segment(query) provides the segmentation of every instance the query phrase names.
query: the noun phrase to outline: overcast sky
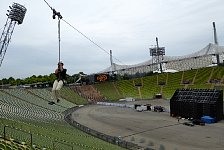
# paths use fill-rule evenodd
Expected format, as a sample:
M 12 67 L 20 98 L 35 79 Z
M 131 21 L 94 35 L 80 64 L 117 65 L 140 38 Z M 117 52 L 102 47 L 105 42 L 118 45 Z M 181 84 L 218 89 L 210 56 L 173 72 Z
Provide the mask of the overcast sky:
M 107 51 L 112 50 L 115 58 L 114 62 L 120 64 L 134 64 L 143 62 L 150 59 L 149 48 L 156 44 L 155 37 L 159 37 L 159 45 L 166 47 L 166 55 L 173 56 L 186 55 L 204 48 L 208 43 L 214 43 L 212 21 L 216 22 L 216 26 L 219 45 L 224 45 L 224 21 L 223 17 L 224 9 L 224 0 L 65 0 L 46 0 L 50 5 L 62 14 L 64 20 L 68 22 L 83 33 L 100 46 Z M 0 79 L 7 78 L 11 76 L 15 78 L 23 78 L 34 75 L 43 75 L 52 73 L 57 66 L 58 58 L 58 48 L 57 19 L 52 20 L 52 12 L 43 0 L 0 0 L 0 32 L 1 34 L 7 18 L 6 14 L 9 7 L 14 2 L 24 5 L 27 9 L 27 11 L 23 24 L 16 26 L 13 34 L 0 70 Z M 61 58 L 68 70 L 68 74 L 72 75 L 81 71 L 88 74 L 98 72 L 110 66 L 110 59 L 109 55 L 89 41 L 79 33 L 61 20 Z M 120 63 L 116 59 L 121 61 Z

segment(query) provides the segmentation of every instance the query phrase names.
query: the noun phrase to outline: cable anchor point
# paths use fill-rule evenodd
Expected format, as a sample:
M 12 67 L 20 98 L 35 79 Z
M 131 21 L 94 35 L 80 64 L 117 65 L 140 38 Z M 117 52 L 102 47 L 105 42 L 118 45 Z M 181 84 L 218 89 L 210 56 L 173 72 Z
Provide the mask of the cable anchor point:
M 63 18 L 61 14 L 59 13 L 61 12 L 57 12 L 55 9 L 51 9 L 53 10 L 53 14 L 52 18 L 55 19 L 56 19 L 56 16 L 58 16 L 58 19 L 62 19 Z

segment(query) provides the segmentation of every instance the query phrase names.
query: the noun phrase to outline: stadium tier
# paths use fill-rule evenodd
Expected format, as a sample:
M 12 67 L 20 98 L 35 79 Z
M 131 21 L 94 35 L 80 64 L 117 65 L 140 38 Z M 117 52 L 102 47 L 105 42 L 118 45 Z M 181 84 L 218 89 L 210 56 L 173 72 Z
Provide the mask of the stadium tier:
M 77 149 L 81 150 L 104 149 L 123 149 L 117 146 L 103 141 L 87 134 L 69 125 L 64 119 L 64 114 L 67 109 L 77 105 L 62 98 L 59 104 L 53 105 L 48 105 L 48 101 L 50 97 L 51 93 L 48 89 L 0 89 L 0 135 L 1 139 L 0 148 L 9 147 L 7 148 L 18 147 L 15 149 L 31 149 L 31 147 L 36 147 L 40 149 L 47 149 L 68 150 Z M 73 93 L 70 97 L 72 99 L 74 92 L 72 90 L 69 92 L 69 89 L 64 89 L 69 93 Z M 14 143 L 21 143 L 22 148 Z M 8 140 L 3 140 L 4 137 Z M 22 146 L 28 146 L 25 148 Z
M 5 140 L 1 138 L 0 139 L 0 149 L 3 150 L 30 150 L 32 149 L 27 146 L 22 144 L 20 144 L 10 140 Z
M 96 103 L 98 101 L 103 101 L 104 99 L 104 98 L 96 88 L 95 88 L 91 85 L 84 85 L 80 86 L 72 86 L 71 88 L 74 92 L 78 93 L 78 95 L 84 99 L 85 99 L 86 102 L 92 103 Z
M 87 100 L 79 95 L 78 94 L 78 93 L 73 91 L 75 90 L 71 87 L 72 88 L 68 87 L 63 87 L 61 90 L 61 94 L 63 98 L 70 102 L 74 104 L 80 105 L 87 104 Z
M 197 74 L 198 70 L 199 69 L 192 69 L 194 70 L 184 71 L 182 75 L 183 76 L 182 81 L 181 83 L 184 84 L 185 83 L 190 84 L 194 84 L 195 75 Z
M 139 97 L 139 94 L 137 88 L 133 85 L 133 81 L 131 80 L 124 80 L 117 82 L 117 86 L 120 90 L 123 96 L 126 97 Z
M 143 86 L 140 90 L 142 94 L 142 96 L 144 99 L 151 98 L 152 98 L 156 95 L 154 94 L 160 93 L 160 87 L 158 86 L 157 75 L 153 75 L 155 76 L 144 77 L 143 80 Z
M 174 93 L 176 89 L 180 88 L 184 88 L 185 85 L 181 84 L 182 82 L 182 80 L 183 72 L 178 72 L 176 73 L 168 73 L 168 77 L 166 86 L 163 86 L 162 89 L 162 94 L 164 98 L 169 99 L 171 98 Z
M 105 82 L 100 84 L 95 84 L 94 87 L 103 95 L 105 95 L 107 100 L 111 100 L 115 101 L 120 99 L 123 98 L 122 93 L 121 95 L 121 91 L 119 91 L 116 83 L 115 82 L 111 83 L 109 82 Z
M 207 67 L 198 69 L 194 69 L 186 71 L 182 71 L 174 73 L 169 73 L 155 74 L 148 76 L 133 79 L 116 81 L 117 82 L 107 82 L 100 84 L 94 85 L 107 100 L 114 100 L 122 98 L 132 97 L 138 99 L 149 99 L 153 98 L 157 94 L 162 94 L 163 98 L 170 99 L 174 93 L 176 89 L 183 88 L 190 88 L 211 89 L 216 88 L 220 89 L 224 89 L 224 66 L 218 66 L 216 67 Z

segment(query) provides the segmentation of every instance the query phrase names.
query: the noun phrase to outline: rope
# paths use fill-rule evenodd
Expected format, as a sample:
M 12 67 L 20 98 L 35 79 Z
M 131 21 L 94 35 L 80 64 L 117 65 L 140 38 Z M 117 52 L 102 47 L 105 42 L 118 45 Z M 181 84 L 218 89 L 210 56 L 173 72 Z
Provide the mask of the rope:
M 57 15 L 58 17 L 58 56 L 59 56 L 58 60 L 59 58 L 58 62 L 62 61 L 61 60 L 61 44 L 60 29 L 60 19 L 62 19 L 62 17 L 59 11 L 58 13 L 54 8 L 53 10 L 53 6 L 52 8 L 46 0 L 43 1 L 47 4 L 47 5 L 53 12 L 53 18 L 54 20 Z
M 61 43 L 60 32 L 60 18 L 58 18 L 58 33 L 59 47 L 59 63 L 61 60 L 61 46 L 60 41 Z

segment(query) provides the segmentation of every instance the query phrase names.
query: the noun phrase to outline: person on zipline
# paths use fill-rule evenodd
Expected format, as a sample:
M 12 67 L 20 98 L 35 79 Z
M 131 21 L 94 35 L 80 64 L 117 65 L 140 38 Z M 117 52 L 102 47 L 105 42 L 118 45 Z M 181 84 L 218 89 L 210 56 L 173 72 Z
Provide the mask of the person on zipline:
M 64 83 L 65 82 L 67 69 L 63 68 L 63 65 L 65 65 L 61 62 L 58 63 L 58 67 L 55 71 L 55 74 L 57 79 L 54 81 L 52 91 L 52 98 L 58 102 L 61 100 L 59 100 L 60 94 L 60 90 L 62 87 Z

